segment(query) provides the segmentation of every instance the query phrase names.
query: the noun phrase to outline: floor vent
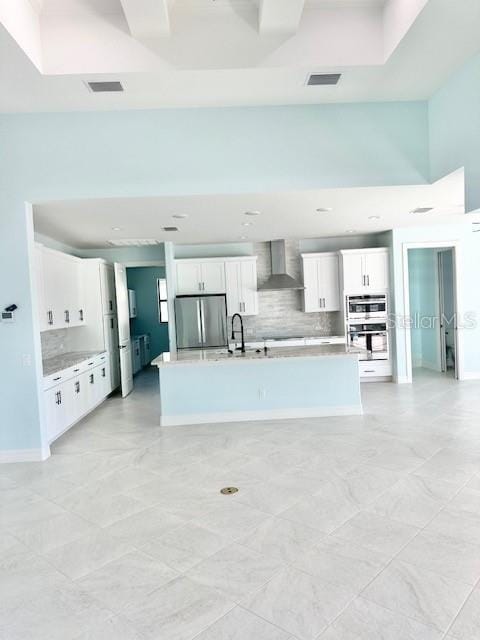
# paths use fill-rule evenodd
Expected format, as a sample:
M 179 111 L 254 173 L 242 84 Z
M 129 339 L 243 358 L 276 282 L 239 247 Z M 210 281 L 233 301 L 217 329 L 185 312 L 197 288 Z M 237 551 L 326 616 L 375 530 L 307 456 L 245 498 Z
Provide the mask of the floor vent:
M 307 80 L 307 86 L 317 86 L 336 85 L 339 81 L 342 74 L 333 73 L 331 74 L 310 74 Z
M 93 81 L 91 82 L 87 82 L 87 85 L 91 92 L 95 93 L 99 93 L 106 92 L 106 93 L 113 92 L 123 92 L 124 90 L 122 84 L 118 81 Z

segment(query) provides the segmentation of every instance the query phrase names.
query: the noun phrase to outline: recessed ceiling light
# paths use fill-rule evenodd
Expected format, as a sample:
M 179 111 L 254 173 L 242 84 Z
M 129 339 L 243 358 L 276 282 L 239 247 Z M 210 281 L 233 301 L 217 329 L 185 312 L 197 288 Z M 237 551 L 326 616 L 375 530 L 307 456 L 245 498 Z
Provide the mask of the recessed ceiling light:
M 327 212 L 331 212 L 333 209 L 330 207 L 318 207 L 320 208 L 316 208 L 316 212 L 320 213 Z
M 188 214 L 175 214 L 171 216 L 176 219 L 184 219 L 188 218 Z
M 115 231 L 120 231 L 123 229 L 120 227 L 112 227 L 112 230 Z
M 242 225 L 243 226 L 247 227 L 248 226 L 252 226 L 253 223 L 251 222 L 243 222 Z
M 351 234 L 355 233 L 358 231 L 351 229 L 347 230 L 346 229 L 346 233 Z
M 419 207 L 410 211 L 411 214 L 424 214 L 429 212 L 433 210 L 433 207 Z
M 244 212 L 244 215 L 251 216 L 256 216 L 260 215 L 260 211 L 254 210 L 250 210 L 252 211 L 248 211 Z
M 378 215 L 373 215 L 368 217 L 369 220 L 379 220 L 380 218 L 380 216 Z

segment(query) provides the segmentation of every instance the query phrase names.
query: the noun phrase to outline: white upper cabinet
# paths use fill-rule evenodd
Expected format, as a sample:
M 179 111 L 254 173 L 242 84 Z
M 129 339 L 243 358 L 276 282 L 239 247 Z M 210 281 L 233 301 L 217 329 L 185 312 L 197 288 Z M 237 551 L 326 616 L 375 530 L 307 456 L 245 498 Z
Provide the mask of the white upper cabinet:
M 225 293 L 225 261 L 220 259 L 200 261 L 187 259 L 189 260 L 176 260 L 176 267 L 177 294 L 181 295 L 213 293 Z
M 37 290 L 39 305 L 39 315 L 41 330 L 65 328 L 73 326 L 82 326 L 85 322 L 85 312 L 82 270 L 82 260 L 73 256 L 38 246 L 36 250 Z
M 389 286 L 389 253 L 387 248 L 369 249 L 341 251 L 343 271 L 343 288 L 345 293 L 364 293 L 384 291 L 388 290 Z
M 236 260 L 229 260 L 225 262 L 226 285 L 227 301 L 227 310 L 229 316 L 238 313 L 245 315 L 254 315 L 258 314 L 257 274 L 256 257 L 249 257 Z
M 321 254 L 302 254 L 303 264 L 304 286 L 304 308 L 305 312 L 331 312 L 340 310 L 339 273 L 339 259 L 337 253 L 323 253 Z

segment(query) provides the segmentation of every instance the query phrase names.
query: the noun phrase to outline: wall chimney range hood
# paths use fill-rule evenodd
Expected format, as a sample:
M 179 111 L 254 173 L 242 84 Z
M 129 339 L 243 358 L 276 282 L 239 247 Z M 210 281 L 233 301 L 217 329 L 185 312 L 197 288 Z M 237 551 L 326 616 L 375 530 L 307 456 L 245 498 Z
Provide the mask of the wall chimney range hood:
M 271 256 L 271 269 L 272 273 L 266 282 L 258 287 L 258 291 L 291 290 L 304 290 L 303 284 L 298 281 L 287 273 L 286 268 L 286 253 L 285 240 L 276 240 L 270 242 Z

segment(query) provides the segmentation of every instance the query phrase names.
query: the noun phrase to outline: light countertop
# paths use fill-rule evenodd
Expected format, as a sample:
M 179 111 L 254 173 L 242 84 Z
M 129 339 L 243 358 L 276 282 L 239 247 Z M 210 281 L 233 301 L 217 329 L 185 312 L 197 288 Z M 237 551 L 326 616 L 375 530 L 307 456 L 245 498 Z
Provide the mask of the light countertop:
M 191 364 L 224 364 L 234 362 L 243 362 L 278 359 L 283 358 L 325 357 L 340 356 L 357 358 L 364 350 L 347 348 L 345 344 L 332 344 L 333 345 L 285 347 L 269 347 L 266 354 L 262 348 L 258 353 L 256 349 L 249 349 L 244 353 L 237 351 L 230 355 L 227 351 L 206 350 L 198 349 L 173 352 L 166 352 L 160 355 L 151 362 L 152 366 L 163 367 L 172 365 Z
M 43 360 L 43 376 L 45 377 L 63 370 L 89 359 L 105 353 L 104 349 L 99 351 L 79 351 L 63 353 Z

